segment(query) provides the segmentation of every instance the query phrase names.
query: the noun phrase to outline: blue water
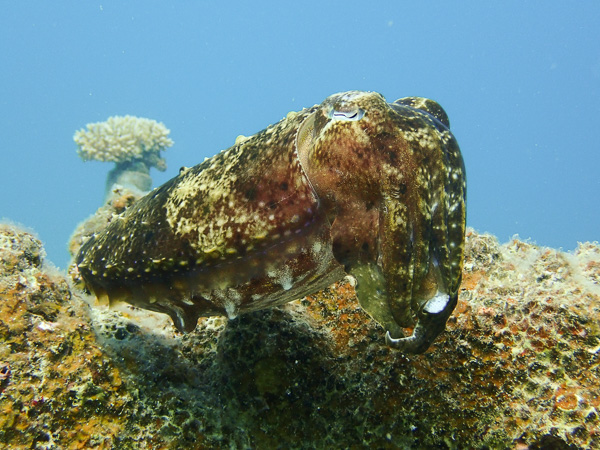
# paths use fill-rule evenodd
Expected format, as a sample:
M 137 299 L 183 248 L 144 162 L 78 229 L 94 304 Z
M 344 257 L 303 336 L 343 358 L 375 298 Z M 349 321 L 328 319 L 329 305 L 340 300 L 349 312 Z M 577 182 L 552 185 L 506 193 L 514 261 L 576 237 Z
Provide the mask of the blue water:
M 105 121 L 109 116 L 131 114 L 165 122 L 176 145 L 166 152 L 169 168 L 166 173 L 154 172 L 156 185 L 175 175 L 180 166 L 191 166 L 233 144 L 238 134 L 251 134 L 282 118 L 287 112 L 318 103 L 334 92 L 354 89 L 379 91 L 391 101 L 404 96 L 425 96 L 439 101 L 448 113 L 465 158 L 468 177 L 468 224 L 479 230 L 495 233 L 503 242 L 516 233 L 543 245 L 573 249 L 578 241 L 600 240 L 600 146 L 598 138 L 600 109 L 600 2 L 459 2 L 308 1 L 298 2 L 214 2 L 201 1 L 151 2 L 145 1 L 101 2 L 77 0 L 56 2 L 26 1 L 0 3 L 0 216 L 33 228 L 45 242 L 50 260 L 64 268 L 68 261 L 66 243 L 76 224 L 94 211 L 102 201 L 106 174 L 112 164 L 80 161 L 72 134 L 90 122 Z

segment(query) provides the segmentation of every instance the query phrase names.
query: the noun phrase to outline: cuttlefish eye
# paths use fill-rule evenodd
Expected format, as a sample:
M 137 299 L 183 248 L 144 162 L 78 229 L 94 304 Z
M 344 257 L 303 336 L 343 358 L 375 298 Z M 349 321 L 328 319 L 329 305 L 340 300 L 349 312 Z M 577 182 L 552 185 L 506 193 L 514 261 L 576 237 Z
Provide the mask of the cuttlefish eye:
M 363 109 L 356 107 L 346 109 L 332 109 L 329 114 L 329 118 L 334 120 L 353 121 L 361 120 L 364 115 L 365 111 Z

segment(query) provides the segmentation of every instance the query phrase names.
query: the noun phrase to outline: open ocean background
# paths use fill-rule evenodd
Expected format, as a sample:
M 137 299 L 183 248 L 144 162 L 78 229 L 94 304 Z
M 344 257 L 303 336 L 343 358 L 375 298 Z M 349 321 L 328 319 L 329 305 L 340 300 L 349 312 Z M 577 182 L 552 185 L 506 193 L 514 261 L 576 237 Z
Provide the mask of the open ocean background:
M 239 134 L 250 135 L 283 118 L 290 111 L 309 107 L 336 92 L 356 89 L 378 91 L 390 101 L 407 96 L 425 96 L 436 100 L 446 109 L 464 156 L 468 181 L 468 224 L 480 231 L 489 231 L 506 242 L 514 233 L 543 245 L 573 250 L 579 241 L 600 240 L 600 2 L 508 1 L 494 3 L 475 1 L 454 2 L 330 1 L 277 2 L 157 1 L 0 1 L 0 217 L 33 228 L 45 243 L 49 259 L 64 269 L 68 263 L 67 242 L 76 225 L 101 206 L 106 175 L 114 164 L 80 161 L 72 134 L 90 122 L 105 121 L 109 116 L 129 114 L 165 122 L 175 143 L 165 154 L 169 167 L 166 173 L 152 172 L 156 186 L 176 175 L 180 166 L 191 166 L 231 145 Z

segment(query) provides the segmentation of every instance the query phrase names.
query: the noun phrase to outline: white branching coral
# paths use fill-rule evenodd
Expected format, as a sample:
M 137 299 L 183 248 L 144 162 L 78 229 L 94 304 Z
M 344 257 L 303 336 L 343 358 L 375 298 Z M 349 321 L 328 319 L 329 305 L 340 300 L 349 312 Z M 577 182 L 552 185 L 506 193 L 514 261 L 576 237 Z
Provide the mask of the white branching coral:
M 161 169 L 164 162 L 159 156 L 159 152 L 173 145 L 173 141 L 168 137 L 170 130 L 162 123 L 149 119 L 127 115 L 110 117 L 107 121 L 87 124 L 87 129 L 78 130 L 73 137 L 79 147 L 78 154 L 85 161 L 90 160 L 109 161 L 120 163 L 138 160 L 144 160 L 149 165 Z
M 110 117 L 104 122 L 87 124 L 87 129 L 78 130 L 73 137 L 79 147 L 78 154 L 84 161 L 93 160 L 108 162 L 115 162 L 115 167 L 108 173 L 106 182 L 105 201 L 110 201 L 114 195 L 122 195 L 123 189 L 136 197 L 140 197 L 149 191 L 152 186 L 152 179 L 149 173 L 152 167 L 164 172 L 167 168 L 166 161 L 160 156 L 160 152 L 173 145 L 173 141 L 168 137 L 170 131 L 165 125 L 154 120 L 127 115 Z

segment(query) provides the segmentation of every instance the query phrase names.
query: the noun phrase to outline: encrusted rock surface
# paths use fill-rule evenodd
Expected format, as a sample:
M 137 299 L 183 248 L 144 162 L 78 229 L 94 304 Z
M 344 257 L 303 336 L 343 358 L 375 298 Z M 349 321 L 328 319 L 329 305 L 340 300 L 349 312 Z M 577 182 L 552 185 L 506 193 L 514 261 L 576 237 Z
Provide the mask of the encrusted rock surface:
M 71 293 L 66 279 L 54 270 L 45 268 L 43 264 L 44 253 L 41 242 L 31 234 L 11 226 L 0 225 L 0 372 L 2 376 L 0 391 L 0 443 L 11 448 L 75 448 L 102 447 L 113 442 L 112 438 L 122 430 L 127 419 L 121 415 L 130 399 L 122 382 L 119 371 L 98 344 L 83 301 Z
M 115 310 L 87 306 L 88 297 L 68 285 L 64 277 L 43 264 L 42 244 L 30 234 L 9 226 L 0 226 L 0 443 L 15 448 L 568 448 L 600 447 L 600 247 L 583 243 L 572 255 L 515 240 L 502 246 L 491 236 L 469 232 L 463 284 L 458 307 L 448 323 L 447 330 L 425 355 L 407 357 L 385 346 L 382 329 L 360 309 L 349 281 L 281 308 L 245 315 L 229 322 L 220 318 L 201 319 L 195 333 L 176 335 L 168 318 L 124 306 Z

